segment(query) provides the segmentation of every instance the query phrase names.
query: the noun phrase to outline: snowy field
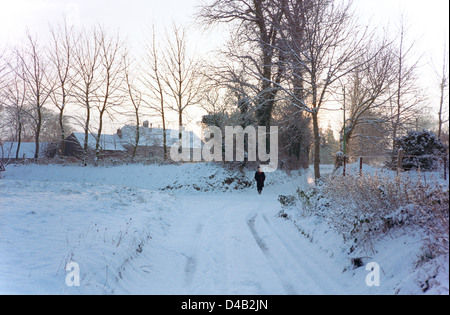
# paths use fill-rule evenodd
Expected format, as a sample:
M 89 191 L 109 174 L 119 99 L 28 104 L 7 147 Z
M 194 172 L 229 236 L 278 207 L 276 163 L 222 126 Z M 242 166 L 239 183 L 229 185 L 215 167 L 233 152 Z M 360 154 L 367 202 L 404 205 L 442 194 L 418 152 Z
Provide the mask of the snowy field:
M 303 235 L 296 225 L 277 216 L 281 208 L 277 196 L 294 194 L 299 187 L 305 188 L 312 179 L 310 172 L 270 173 L 262 196 L 257 195 L 255 186 L 251 186 L 253 174 L 250 170 L 243 174 L 233 173 L 213 164 L 188 164 L 179 166 L 135 165 L 108 167 L 85 167 L 42 165 L 10 166 L 0 180 L 0 294 L 266 294 L 421 294 L 420 280 L 427 273 L 436 272 L 435 284 L 429 294 L 448 294 L 448 268 L 443 270 L 441 265 L 448 265 L 448 255 L 432 266 L 421 269 L 411 269 L 420 253 L 421 242 L 417 235 L 400 233 L 376 243 L 377 253 L 370 258 L 381 266 L 381 283 L 379 287 L 366 286 L 366 268 L 350 269 L 350 256 L 341 249 L 341 241 L 318 222 L 303 222 Z M 68 286 L 66 265 L 72 261 L 79 266 L 80 286 Z M 312 234 L 305 238 L 304 231 Z

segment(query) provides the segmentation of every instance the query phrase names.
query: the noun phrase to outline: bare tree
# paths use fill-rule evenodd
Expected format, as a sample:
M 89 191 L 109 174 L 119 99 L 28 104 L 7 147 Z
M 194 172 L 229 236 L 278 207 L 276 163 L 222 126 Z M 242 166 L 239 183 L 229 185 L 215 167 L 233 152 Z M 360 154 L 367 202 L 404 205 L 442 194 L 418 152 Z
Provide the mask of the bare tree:
M 6 87 L 7 87 L 9 83 L 8 81 L 7 74 L 11 71 L 10 68 L 9 63 L 6 59 L 6 50 L 0 52 L 0 92 Z M 0 115 L 5 115 L 4 110 L 5 112 L 5 105 L 4 103 L 0 101 Z M 7 125 L 3 119 L 1 120 L 0 121 L 0 133 Z
M 66 107 L 69 103 L 73 93 L 75 83 L 74 56 L 74 48 L 76 44 L 74 36 L 74 29 L 68 27 L 68 26 L 65 20 L 63 25 L 56 28 L 50 28 L 52 43 L 50 53 L 50 60 L 56 73 L 57 85 L 51 96 L 51 100 L 59 112 L 60 137 L 61 141 L 60 150 L 63 155 L 65 151 L 65 145 L 66 131 L 64 127 L 64 114 Z
M 132 160 L 135 158 L 137 150 L 140 140 L 140 113 L 141 105 L 143 102 L 143 93 L 139 88 L 136 82 L 136 68 L 134 64 L 130 59 L 128 52 L 126 52 L 124 56 L 124 71 L 126 86 L 126 92 L 133 108 L 133 112 L 136 124 L 136 130 L 135 141 L 133 145 L 133 149 L 131 158 Z
M 124 63 L 123 52 L 124 44 L 118 33 L 114 35 L 110 36 L 106 30 L 102 28 L 98 28 L 96 32 L 96 39 L 99 45 L 101 62 L 100 66 L 102 82 L 97 91 L 95 106 L 98 112 L 99 123 L 96 134 L 96 142 L 95 149 L 97 161 L 100 158 L 101 152 L 100 144 L 104 121 L 105 114 L 111 114 L 111 110 L 122 104 L 124 96 L 122 86 L 124 82 L 123 69 L 124 71 Z
M 11 71 L 7 60 L 6 59 L 6 50 L 2 51 L 0 51 L 0 90 L 6 86 L 7 86 L 7 74 Z
M 397 47 L 394 52 L 396 60 L 395 68 L 397 72 L 396 78 L 392 88 L 396 96 L 390 100 L 388 113 L 390 116 L 392 145 L 395 147 L 397 137 L 404 133 L 412 126 L 414 126 L 418 112 L 421 108 L 418 106 L 424 101 L 424 96 L 417 83 L 417 70 L 419 66 L 420 58 L 413 58 L 414 42 L 407 45 L 407 32 L 408 30 L 403 15 L 400 21 L 400 26 Z
M 23 81 L 19 83 L 19 82 L 15 81 L 11 91 L 10 89 L 8 94 L 11 96 L 11 100 L 15 106 L 12 107 L 14 111 L 14 115 L 16 119 L 17 125 L 16 129 L 17 133 L 17 141 L 16 160 L 20 159 L 19 158 L 20 147 L 22 140 L 22 133 L 24 121 L 26 118 L 26 112 L 24 107 L 25 103 L 26 91 L 26 86 Z
M 269 127 L 270 125 L 278 91 L 284 72 L 284 53 L 277 48 L 279 39 L 279 31 L 278 26 L 283 16 L 282 8 L 273 0 L 268 1 L 258 0 L 249 1 L 239 0 L 214 1 L 208 5 L 204 5 L 199 13 L 199 17 L 208 27 L 218 23 L 226 23 L 235 22 L 237 26 L 237 31 L 228 50 L 226 56 L 240 65 L 244 72 L 256 81 L 252 88 L 257 93 L 253 96 L 256 107 L 255 114 L 259 125 Z M 238 46 L 249 48 L 243 51 Z M 235 80 L 240 76 L 234 76 Z
M 334 94 L 340 97 L 340 102 L 344 104 L 346 112 L 345 133 L 343 129 L 341 138 L 342 142 L 349 146 L 352 139 L 360 137 L 364 137 L 366 141 L 370 141 L 366 134 L 361 134 L 355 131 L 366 128 L 379 129 L 385 131 L 384 126 L 389 118 L 384 114 L 384 109 L 391 99 L 395 96 L 390 89 L 396 78 L 395 61 L 390 44 L 384 40 L 379 44 L 369 43 L 366 51 L 357 62 L 361 67 L 350 73 L 341 81 L 342 85 L 338 86 Z M 338 91 L 342 88 L 342 94 Z M 374 139 L 376 143 L 380 139 Z
M 164 84 L 164 75 L 166 72 L 162 61 L 163 57 L 158 49 L 158 45 L 156 41 L 156 34 L 154 26 L 151 35 L 151 39 L 147 39 L 146 50 L 142 67 L 141 66 L 142 72 L 141 81 L 149 93 L 149 99 L 144 101 L 150 109 L 156 111 L 159 115 L 162 123 L 164 160 L 168 159 L 167 134 L 167 128 L 166 109 L 167 105 L 165 100 L 166 92 Z
M 90 130 L 91 112 L 94 105 L 95 97 L 101 83 L 100 80 L 100 71 L 99 69 L 101 60 L 100 53 L 101 51 L 99 42 L 96 37 L 97 35 L 95 30 L 91 30 L 90 32 L 83 30 L 79 35 L 75 52 L 75 67 L 77 74 L 76 83 L 74 87 L 74 95 L 79 103 L 82 105 L 86 113 L 82 122 L 81 123 L 84 129 L 84 142 L 83 146 L 86 154 L 88 151 L 88 142 Z
M 447 45 L 445 42 L 444 49 L 444 54 L 442 66 L 442 71 L 440 75 L 436 72 L 439 77 L 440 83 L 439 81 L 440 100 L 439 104 L 438 123 L 438 136 L 440 140 L 442 137 L 442 128 L 444 124 L 448 122 L 448 108 L 445 116 L 445 107 L 444 109 L 445 100 L 448 99 L 448 88 L 449 84 L 448 69 L 448 58 Z
M 367 29 L 359 26 L 351 9 L 352 2 L 343 2 L 337 3 L 331 0 L 312 0 L 306 2 L 306 10 L 302 11 L 300 20 L 289 18 L 289 14 L 293 14 L 297 11 L 285 10 L 284 15 L 294 23 L 301 23 L 301 38 L 293 40 L 300 35 L 290 32 L 298 32 L 297 28 L 289 27 L 283 28 L 281 32 L 284 38 L 283 45 L 279 48 L 284 50 L 288 62 L 287 66 L 295 84 L 278 86 L 292 101 L 293 105 L 310 114 L 312 118 L 314 145 L 314 167 L 315 179 L 320 178 L 320 138 L 319 113 L 326 103 L 334 85 L 342 78 L 362 66 L 358 61 L 362 53 L 364 47 L 373 35 Z
M 55 134 L 59 133 L 59 124 L 58 113 L 44 106 L 40 108 L 40 115 L 37 112 L 35 102 L 35 91 L 30 87 L 30 83 L 25 80 L 30 78 L 27 75 L 26 68 L 23 64 L 24 59 L 18 52 L 22 53 L 20 49 L 15 49 L 13 55 L 8 61 L 8 75 L 5 79 L 7 84 L 4 88 L 0 90 L 0 104 L 4 109 L 1 122 L 5 124 L 6 133 L 2 134 L 9 140 L 17 143 L 15 156 L 17 160 L 20 158 L 19 154 L 22 142 L 27 142 L 35 140 L 36 136 L 36 131 L 40 117 L 40 124 L 39 137 L 40 141 L 54 142 L 59 140 L 59 136 L 55 138 Z M 67 121 L 64 121 L 64 125 L 67 129 Z
M 259 82 L 246 69 L 245 63 L 234 58 L 233 54 L 238 55 L 246 49 L 241 46 L 239 38 L 233 37 L 227 44 L 228 51 L 219 52 L 220 57 L 217 60 L 213 60 L 203 65 L 202 70 L 202 74 L 207 82 L 204 86 L 204 98 L 201 106 L 207 113 L 210 118 L 218 118 L 224 114 L 234 112 L 238 109 L 242 115 L 241 119 L 245 126 L 255 123 L 256 109 L 255 103 L 257 102 L 260 89 Z M 215 126 L 216 124 L 212 121 Z
M 178 114 L 179 136 L 180 142 L 182 138 L 182 131 L 184 126 L 183 121 L 184 115 L 187 108 L 200 103 L 200 94 L 202 86 L 202 77 L 198 69 L 199 64 L 195 57 L 189 57 L 187 49 L 187 38 L 186 29 L 174 25 L 171 30 L 172 34 L 167 35 L 168 46 L 165 52 L 164 67 L 166 71 L 163 78 L 168 94 L 173 102 L 167 101 L 168 105 Z
M 38 160 L 40 145 L 40 136 L 42 124 L 42 110 L 53 92 L 54 88 L 54 81 L 51 75 L 48 60 L 45 59 L 46 54 L 39 46 L 36 38 L 31 35 L 29 31 L 26 32 L 27 42 L 23 49 L 16 49 L 16 54 L 19 59 L 21 68 L 18 73 L 26 84 L 30 92 L 30 102 L 36 115 L 35 144 L 35 153 L 34 158 Z
M 4 88 L 0 90 L 1 91 L 0 98 L 0 105 L 4 107 L 5 111 L 2 118 L 2 123 L 6 124 L 8 128 L 8 132 L 12 140 L 17 141 L 16 160 L 19 158 L 20 147 L 21 145 L 24 126 L 26 121 L 30 119 L 30 115 L 27 110 L 27 101 L 29 96 L 27 94 L 27 83 L 23 80 L 24 74 L 18 74 L 23 69 L 19 62 L 19 58 L 16 56 L 14 64 L 10 62 L 7 64 L 9 69 L 8 82 Z

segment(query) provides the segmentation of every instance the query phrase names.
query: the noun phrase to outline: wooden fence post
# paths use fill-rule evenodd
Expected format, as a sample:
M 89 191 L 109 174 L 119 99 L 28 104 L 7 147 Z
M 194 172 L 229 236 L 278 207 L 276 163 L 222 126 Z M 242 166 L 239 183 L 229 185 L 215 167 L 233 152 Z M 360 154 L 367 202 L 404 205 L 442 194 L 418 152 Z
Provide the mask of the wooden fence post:
M 360 159 L 359 163 L 360 161 L 359 166 L 359 173 L 361 177 L 362 175 L 363 160 L 363 157 L 360 157 Z
M 345 178 L 346 174 L 346 155 L 344 155 L 343 166 L 343 175 Z
M 397 175 L 398 177 L 401 171 L 402 165 L 402 163 L 404 153 L 403 149 L 399 149 L 398 153 L 397 162 Z
M 0 160 L 0 180 L 2 177 L 2 172 L 4 172 L 6 170 L 3 163 L 1 159 Z

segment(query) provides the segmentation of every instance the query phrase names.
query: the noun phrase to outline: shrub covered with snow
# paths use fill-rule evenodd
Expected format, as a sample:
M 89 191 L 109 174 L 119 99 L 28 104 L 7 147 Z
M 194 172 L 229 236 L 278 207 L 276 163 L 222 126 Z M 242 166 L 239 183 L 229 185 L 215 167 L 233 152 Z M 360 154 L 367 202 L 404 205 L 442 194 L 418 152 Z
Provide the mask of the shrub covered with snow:
M 421 131 L 412 131 L 395 141 L 397 153 L 398 155 L 398 150 L 403 150 L 404 156 L 401 165 L 403 169 L 408 171 L 412 169 L 432 170 L 436 168 L 440 160 L 446 152 L 444 144 L 440 141 L 435 133 L 427 130 Z
M 341 236 L 349 247 L 349 252 L 353 252 L 359 246 L 369 251 L 373 250 L 373 242 L 384 235 L 388 234 L 392 229 L 403 227 L 408 228 L 419 229 L 423 232 L 424 240 L 430 251 L 437 255 L 448 252 L 449 242 L 449 195 L 448 188 L 443 188 L 437 184 L 424 185 L 419 181 L 414 181 L 407 177 L 393 177 L 376 174 L 354 175 L 343 176 L 334 174 L 323 179 L 316 187 L 309 191 L 299 191 L 299 197 L 305 215 L 312 215 L 321 217 Z

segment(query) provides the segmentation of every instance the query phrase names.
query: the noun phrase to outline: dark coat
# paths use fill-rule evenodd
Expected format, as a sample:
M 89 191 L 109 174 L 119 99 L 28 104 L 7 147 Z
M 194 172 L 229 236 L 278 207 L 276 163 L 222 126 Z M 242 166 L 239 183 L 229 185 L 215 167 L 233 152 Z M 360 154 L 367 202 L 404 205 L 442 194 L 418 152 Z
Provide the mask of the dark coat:
M 264 182 L 266 178 L 265 173 L 263 172 L 256 172 L 255 175 L 255 179 L 257 182 L 258 188 L 260 188 L 264 187 Z

